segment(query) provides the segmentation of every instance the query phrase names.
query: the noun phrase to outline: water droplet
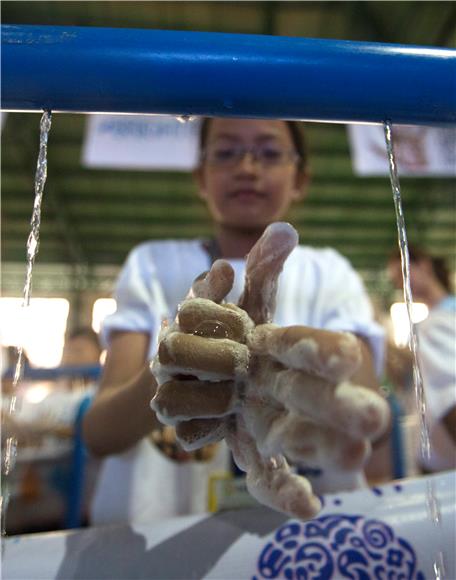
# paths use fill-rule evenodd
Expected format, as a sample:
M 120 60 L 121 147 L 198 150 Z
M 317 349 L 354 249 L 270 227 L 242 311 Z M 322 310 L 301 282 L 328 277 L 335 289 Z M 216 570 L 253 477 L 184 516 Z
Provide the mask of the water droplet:
M 437 580 L 444 580 L 446 575 L 444 560 L 443 553 L 439 551 L 436 559 L 434 562 L 433 566 L 435 578 Z
M 427 486 L 426 501 L 428 514 L 435 525 L 436 524 L 441 524 L 441 517 L 440 506 L 436 494 L 434 484 L 432 481 L 428 481 Z
M 177 121 L 184 124 L 190 122 L 191 122 L 196 119 L 196 117 L 191 115 L 181 115 L 176 117 Z
M 233 339 L 233 334 L 230 328 L 225 324 L 219 321 L 213 320 L 209 320 L 203 322 L 196 327 L 193 334 L 210 338 L 225 339 Z

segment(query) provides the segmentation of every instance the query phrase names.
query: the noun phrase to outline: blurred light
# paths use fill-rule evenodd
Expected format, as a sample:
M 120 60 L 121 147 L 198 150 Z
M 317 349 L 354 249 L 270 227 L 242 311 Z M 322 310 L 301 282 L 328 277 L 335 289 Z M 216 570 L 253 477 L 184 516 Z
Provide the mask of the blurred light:
M 31 298 L 29 306 L 23 306 L 23 298 L 1 297 L 0 302 L 1 336 L 1 346 L 9 346 L 22 347 L 32 365 L 39 368 L 51 368 L 59 365 L 62 354 L 67 321 L 69 310 L 69 301 L 63 298 Z
M 390 309 L 390 313 L 392 321 L 394 341 L 397 346 L 404 346 L 408 345 L 410 329 L 407 308 L 405 303 L 393 303 Z M 412 322 L 415 324 L 422 321 L 427 318 L 429 310 L 425 304 L 421 303 L 412 303 Z
M 103 320 L 109 315 L 115 312 L 116 308 L 116 301 L 111 298 L 100 298 L 95 301 L 93 306 L 92 313 L 92 329 L 99 334 Z
M 24 394 L 24 399 L 30 403 L 37 404 L 44 400 L 50 393 L 51 389 L 49 383 L 37 383 L 32 386 L 28 387 Z
M 100 355 L 100 365 L 103 367 L 106 361 L 107 354 L 107 350 L 103 350 Z

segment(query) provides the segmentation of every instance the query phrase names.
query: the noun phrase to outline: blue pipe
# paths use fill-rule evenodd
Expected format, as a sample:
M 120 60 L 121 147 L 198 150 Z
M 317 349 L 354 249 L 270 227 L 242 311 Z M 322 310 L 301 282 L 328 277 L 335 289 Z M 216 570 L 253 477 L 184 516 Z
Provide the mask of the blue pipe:
M 1 93 L 3 109 L 25 111 L 113 112 L 275 118 L 341 122 L 367 122 L 380 123 L 386 120 L 399 124 L 454 124 L 456 120 L 456 50 L 415 46 L 253 35 L 131 29 L 3 25 L 1 32 Z

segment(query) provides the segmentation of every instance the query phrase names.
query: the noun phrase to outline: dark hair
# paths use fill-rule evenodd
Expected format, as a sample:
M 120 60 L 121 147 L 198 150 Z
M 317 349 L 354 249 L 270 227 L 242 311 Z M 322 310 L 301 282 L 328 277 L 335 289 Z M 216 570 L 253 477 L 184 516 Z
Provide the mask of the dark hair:
M 308 161 L 308 149 L 303 129 L 301 123 L 297 121 L 284 120 L 290 132 L 294 147 L 299 156 L 298 169 L 302 171 L 306 168 Z M 210 124 L 213 118 L 209 117 L 203 117 L 200 129 L 199 148 L 200 152 L 204 150 L 206 146 Z
M 423 249 L 413 244 L 408 243 L 408 250 L 410 262 L 417 263 L 423 261 L 430 261 L 434 275 L 447 292 L 452 293 L 452 282 L 450 278 L 450 273 L 448 267 L 444 258 L 442 257 L 433 256 Z M 390 254 L 389 261 L 396 261 L 401 259 L 401 255 L 398 247 Z
M 101 351 L 101 347 L 98 335 L 90 326 L 80 326 L 82 327 L 77 327 L 72 330 L 67 336 L 67 340 L 71 340 L 80 337 L 87 338 L 92 341 L 93 344 Z

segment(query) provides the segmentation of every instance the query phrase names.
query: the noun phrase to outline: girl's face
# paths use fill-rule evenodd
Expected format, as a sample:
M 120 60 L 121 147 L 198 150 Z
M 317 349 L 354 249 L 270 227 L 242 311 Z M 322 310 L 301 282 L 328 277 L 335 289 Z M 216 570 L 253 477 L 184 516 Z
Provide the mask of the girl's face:
M 272 222 L 283 220 L 292 202 L 303 197 L 307 178 L 305 173 L 297 170 L 297 157 L 289 129 L 284 121 L 266 120 L 222 119 L 217 118 L 210 121 L 206 145 L 201 165 L 196 172 L 200 195 L 206 202 L 212 217 L 218 225 L 247 231 L 262 229 Z

